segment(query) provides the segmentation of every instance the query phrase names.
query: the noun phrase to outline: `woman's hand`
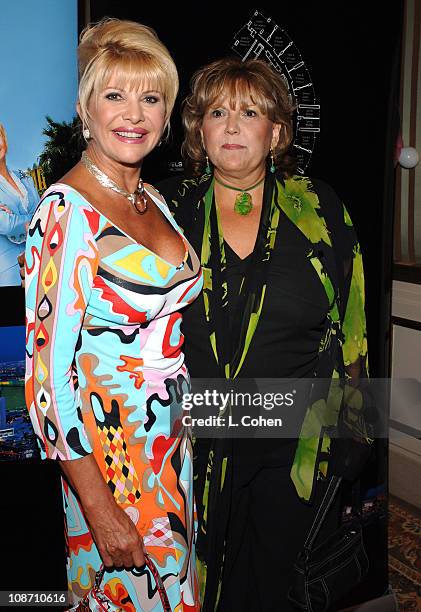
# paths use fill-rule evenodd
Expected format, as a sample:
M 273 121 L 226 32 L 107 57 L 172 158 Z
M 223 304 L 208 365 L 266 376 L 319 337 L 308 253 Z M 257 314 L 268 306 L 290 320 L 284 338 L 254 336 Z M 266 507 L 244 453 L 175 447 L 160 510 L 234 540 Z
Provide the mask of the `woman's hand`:
M 145 562 L 143 541 L 131 519 L 117 504 L 113 499 L 107 507 L 96 505 L 90 509 L 85 511 L 85 515 L 88 522 L 97 547 L 105 566 L 110 567 L 123 567 L 127 568 L 144 566 Z
M 78 495 L 87 521 L 101 557 L 106 567 L 141 567 L 145 564 L 144 549 L 143 541 L 130 517 L 117 504 L 99 469 L 94 456 L 91 454 L 79 459 L 61 462 L 61 467 L 67 479 Z
M 0 203 L 0 211 L 2 211 L 10 215 L 13 214 L 11 210 L 6 206 Z

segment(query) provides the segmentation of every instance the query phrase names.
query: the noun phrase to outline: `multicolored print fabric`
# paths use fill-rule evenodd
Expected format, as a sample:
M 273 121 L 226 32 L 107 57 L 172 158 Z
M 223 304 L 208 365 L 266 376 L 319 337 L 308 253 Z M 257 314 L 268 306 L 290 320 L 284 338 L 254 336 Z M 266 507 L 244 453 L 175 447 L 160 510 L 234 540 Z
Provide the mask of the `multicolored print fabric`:
M 62 460 L 78 459 L 92 452 L 116 501 L 128 514 L 143 537 L 149 554 L 160 572 L 173 610 L 198 610 L 193 537 L 192 453 L 189 433 L 181 425 L 182 395 L 190 386 L 182 352 L 181 309 L 196 298 L 203 286 L 200 264 L 193 249 L 184 239 L 185 257 L 179 266 L 172 265 L 132 239 L 101 214 L 75 190 L 65 184 L 55 184 L 47 191 L 34 216 L 29 229 L 26 252 L 27 369 L 26 390 L 27 405 L 44 457 Z M 75 605 L 91 588 L 101 560 L 79 503 L 71 488 L 63 480 L 63 493 L 67 522 L 69 588 Z M 160 599 L 152 576 L 146 567 L 140 570 L 107 572 L 103 584 L 104 591 L 119 609 L 132 612 L 160 609 Z M 175 229 L 180 231 L 163 202 L 151 193 L 151 198 Z

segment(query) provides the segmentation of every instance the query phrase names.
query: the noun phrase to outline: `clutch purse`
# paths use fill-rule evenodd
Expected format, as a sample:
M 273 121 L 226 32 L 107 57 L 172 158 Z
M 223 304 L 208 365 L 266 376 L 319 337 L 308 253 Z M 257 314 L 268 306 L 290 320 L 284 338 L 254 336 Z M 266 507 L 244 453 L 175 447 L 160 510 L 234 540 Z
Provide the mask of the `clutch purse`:
M 327 612 L 332 605 L 341 599 L 357 585 L 358 585 L 368 572 L 369 562 L 364 547 L 361 523 L 357 517 L 344 524 L 319 545 L 315 546 L 315 541 L 324 520 L 338 490 L 342 478 L 338 476 L 333 476 L 330 481 L 327 490 L 311 527 L 302 551 L 298 555 L 294 565 L 288 597 L 289 601 L 299 610 L 303 612 Z
M 123 612 L 123 608 L 116 606 L 107 596 L 102 589 L 101 585 L 105 572 L 105 568 L 102 564 L 100 569 L 96 574 L 93 587 L 80 601 L 76 607 L 71 609 L 77 612 L 108 612 L 112 611 L 119 612 Z M 145 554 L 145 562 L 154 577 L 162 606 L 163 612 L 171 612 L 171 608 L 164 584 L 157 568 L 150 558 L 148 554 Z

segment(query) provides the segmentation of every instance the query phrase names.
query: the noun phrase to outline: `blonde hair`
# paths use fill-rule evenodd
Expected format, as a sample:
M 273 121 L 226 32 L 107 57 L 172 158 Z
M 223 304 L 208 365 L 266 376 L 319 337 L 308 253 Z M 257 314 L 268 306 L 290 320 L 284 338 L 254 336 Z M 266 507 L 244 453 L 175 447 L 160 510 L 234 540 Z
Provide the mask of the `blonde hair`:
M 178 91 L 179 80 L 176 67 L 167 49 L 158 38 L 154 30 L 137 22 L 109 18 L 105 18 L 97 23 L 86 27 L 81 34 L 78 49 L 79 83 L 79 93 L 78 97 L 82 123 L 87 126 L 89 116 L 88 105 L 92 95 L 97 93 L 107 85 L 112 74 L 116 80 L 112 83 L 117 87 L 124 87 L 128 84 L 135 89 L 147 83 L 149 88 L 158 90 L 163 94 L 165 103 L 165 122 L 168 124 Z
M 0 136 L 2 139 L 4 143 L 5 147 L 5 151 L 7 154 L 8 147 L 8 143 L 6 131 L 3 125 L 3 124 L 0 123 Z
M 275 164 L 287 177 L 293 173 L 295 162 L 287 153 L 293 137 L 292 115 L 294 110 L 294 105 L 290 98 L 287 85 L 282 77 L 264 61 L 254 59 L 243 61 L 238 57 L 220 59 L 198 70 L 193 76 L 191 82 L 191 92 L 183 104 L 182 116 L 185 133 L 185 137 L 182 147 L 182 153 L 187 169 L 197 175 L 203 172 L 206 162 L 206 153 L 203 148 L 201 130 L 204 115 L 212 104 L 226 97 L 232 109 L 239 102 L 241 108 L 247 107 L 251 100 L 270 121 L 281 125 L 279 140 L 273 152 Z

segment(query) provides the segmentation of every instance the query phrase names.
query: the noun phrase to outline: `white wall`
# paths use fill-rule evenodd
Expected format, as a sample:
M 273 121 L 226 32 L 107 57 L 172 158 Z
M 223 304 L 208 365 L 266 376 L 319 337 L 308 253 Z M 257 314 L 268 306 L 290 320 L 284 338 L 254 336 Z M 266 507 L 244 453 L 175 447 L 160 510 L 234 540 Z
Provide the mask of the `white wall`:
M 389 487 L 391 493 L 421 508 L 421 442 L 411 430 L 421 430 L 421 330 L 413 329 L 394 323 L 392 341 L 392 391 L 391 418 L 398 423 L 398 428 L 390 428 L 390 438 Z M 394 281 L 392 299 L 392 317 L 421 323 L 421 285 L 417 285 L 399 281 Z

